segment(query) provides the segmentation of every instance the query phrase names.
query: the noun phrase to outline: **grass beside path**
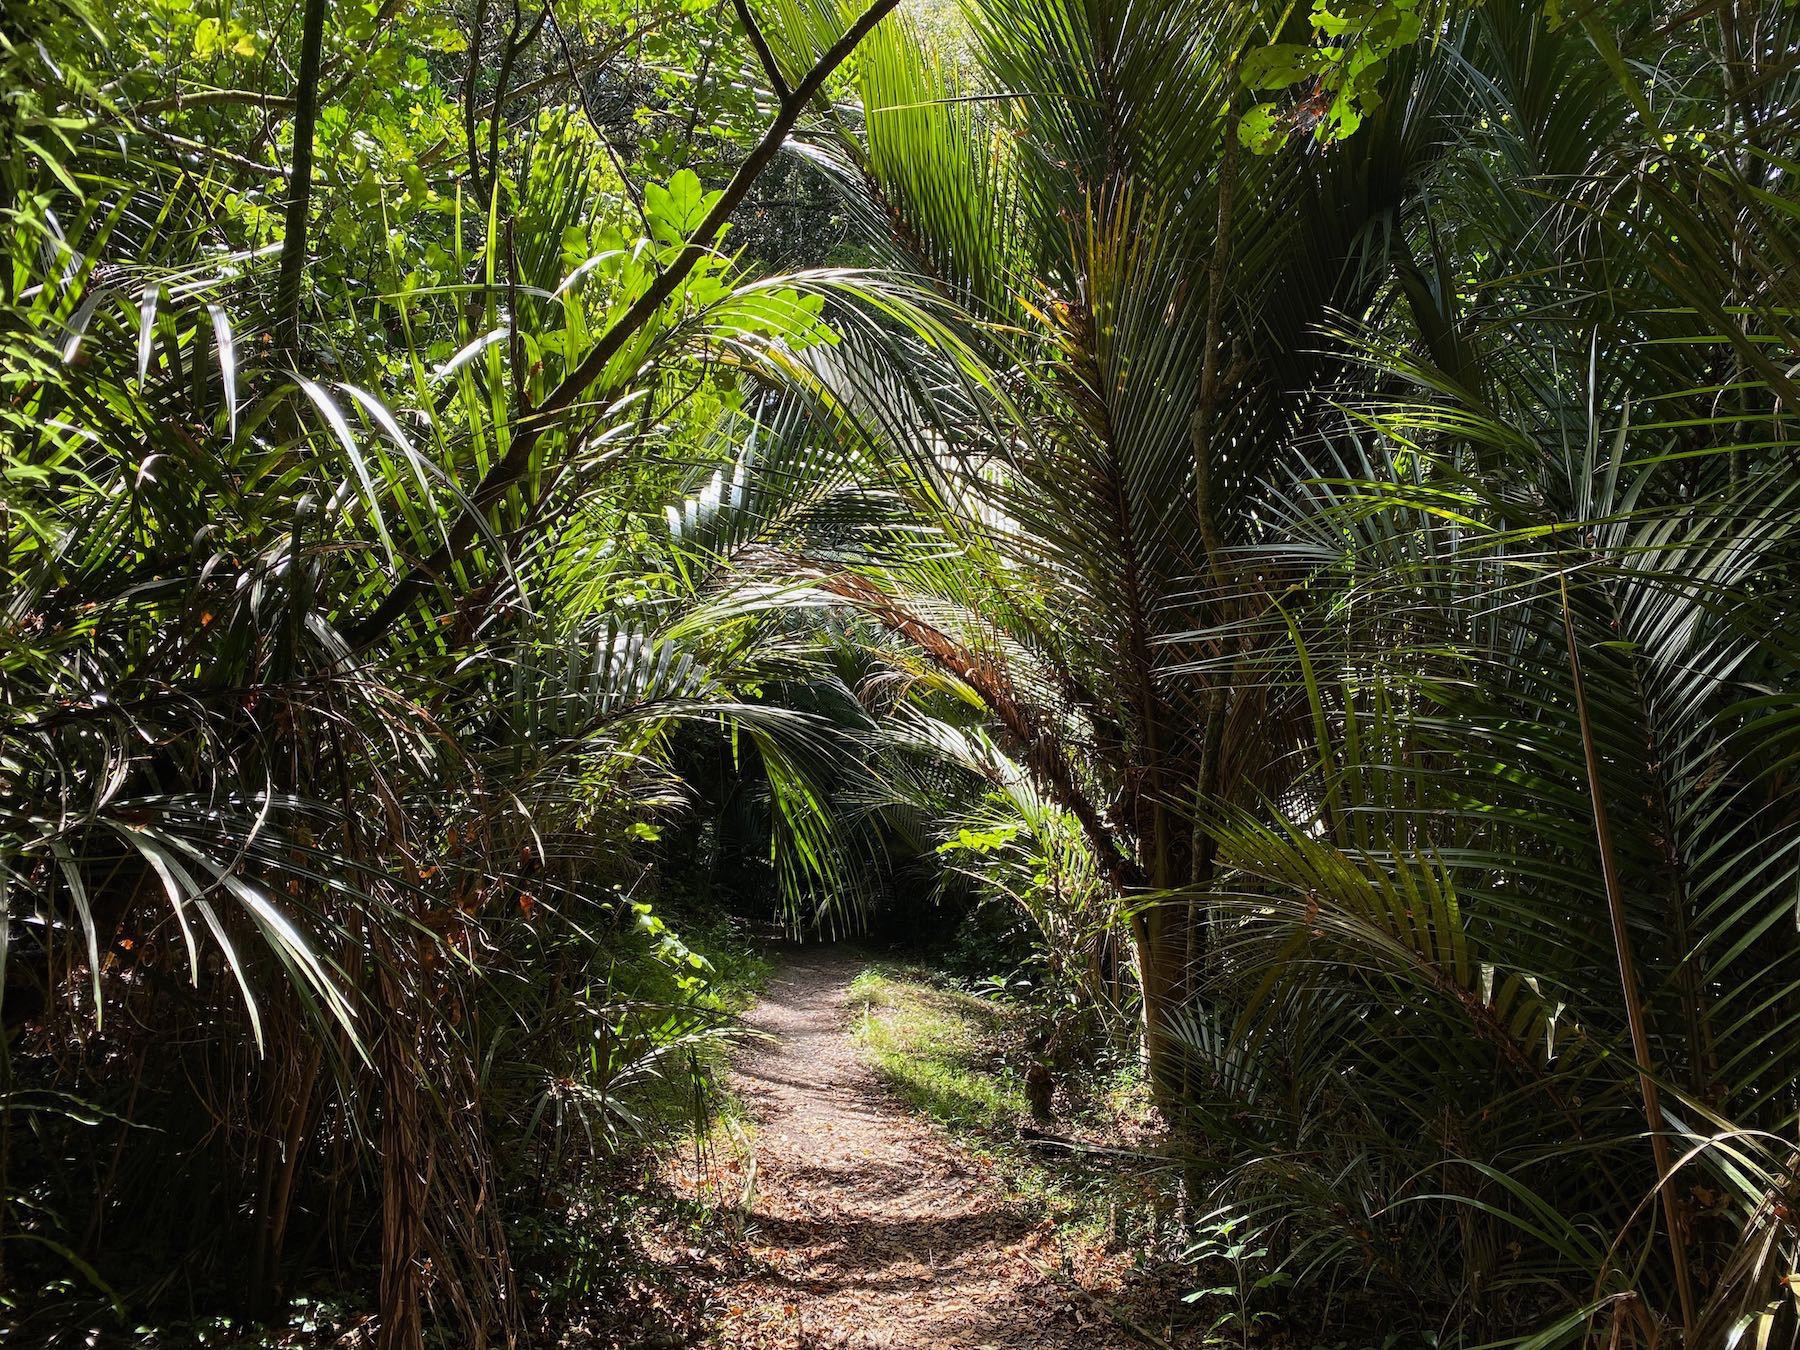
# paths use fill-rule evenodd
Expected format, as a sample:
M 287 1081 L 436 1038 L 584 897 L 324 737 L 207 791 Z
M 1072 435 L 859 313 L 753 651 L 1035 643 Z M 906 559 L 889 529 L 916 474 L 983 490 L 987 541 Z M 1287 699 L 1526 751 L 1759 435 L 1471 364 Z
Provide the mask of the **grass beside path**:
M 1260 1271 L 1215 1258 L 1196 1261 L 1196 1233 L 1184 1231 L 1175 1209 L 1176 1173 L 1157 1153 L 1160 1137 L 1141 1082 L 1130 1066 L 1109 1073 L 1090 1065 L 1062 1098 L 1062 1116 L 1046 1129 L 1075 1148 L 1035 1147 L 1020 1131 L 1032 1123 L 1024 1079 L 1031 1062 L 1027 1008 L 960 990 L 932 969 L 878 965 L 865 969 L 849 986 L 853 1039 L 872 1067 L 907 1105 L 945 1126 L 965 1151 L 990 1163 L 1013 1202 L 1052 1231 L 1059 1269 L 1045 1272 L 1082 1292 L 1145 1345 L 1210 1349 L 1292 1343 L 1273 1333 L 1266 1310 L 1280 1292 L 1251 1289 Z M 1358 1341 L 1330 1350 L 1373 1350 Z
M 1031 1061 L 1027 1010 L 1015 1004 L 966 992 L 927 968 L 874 964 L 851 982 L 849 997 L 854 1041 L 881 1078 L 912 1108 L 945 1126 L 965 1151 L 989 1163 L 1016 1205 L 1054 1225 L 1061 1278 L 1074 1281 L 1115 1311 L 1121 1310 L 1166 1334 L 1180 1330 L 1168 1322 L 1171 1308 L 1183 1315 L 1170 1259 L 1182 1246 L 1173 1211 L 1173 1175 L 1154 1153 L 1158 1141 L 1134 1075 L 1123 1073 L 1084 1097 L 1087 1107 L 1047 1127 L 1060 1137 L 1122 1152 L 1115 1154 L 1034 1148 L 1020 1130 L 1032 1123 L 1024 1078 Z
M 854 1039 L 883 1079 L 913 1108 L 958 1131 L 1012 1130 L 1029 1115 L 1021 1075 L 1010 1061 L 1023 1056 L 1023 1035 L 1019 1011 L 993 1001 L 933 983 L 928 972 L 874 966 L 861 973 L 850 985 L 849 998 L 856 1017 L 853 1028 Z

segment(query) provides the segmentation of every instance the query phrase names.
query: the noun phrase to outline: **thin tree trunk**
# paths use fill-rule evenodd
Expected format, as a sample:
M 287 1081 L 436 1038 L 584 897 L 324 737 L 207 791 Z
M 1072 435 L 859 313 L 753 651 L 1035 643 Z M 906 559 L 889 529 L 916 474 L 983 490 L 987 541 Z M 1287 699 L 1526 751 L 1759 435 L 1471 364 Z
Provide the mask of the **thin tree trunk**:
M 1562 612 L 1575 704 L 1583 744 L 1590 799 L 1622 991 L 1665 1221 L 1683 1328 L 1684 1344 L 1690 1343 L 1695 1320 L 1695 1306 L 1677 1200 L 1673 1187 L 1671 1156 L 1660 1107 L 1660 1092 L 1651 1070 L 1651 1049 L 1625 913 L 1623 891 L 1613 847 L 1600 772 L 1599 754 L 1590 719 L 1566 577 L 1560 580 Z
M 313 141 L 317 117 L 323 32 L 326 14 L 325 0 L 306 0 L 302 24 L 302 45 L 293 136 L 292 159 L 289 174 L 283 246 L 275 302 L 275 339 L 278 350 L 291 357 L 298 350 L 300 295 L 308 251 L 307 236 L 313 168 Z

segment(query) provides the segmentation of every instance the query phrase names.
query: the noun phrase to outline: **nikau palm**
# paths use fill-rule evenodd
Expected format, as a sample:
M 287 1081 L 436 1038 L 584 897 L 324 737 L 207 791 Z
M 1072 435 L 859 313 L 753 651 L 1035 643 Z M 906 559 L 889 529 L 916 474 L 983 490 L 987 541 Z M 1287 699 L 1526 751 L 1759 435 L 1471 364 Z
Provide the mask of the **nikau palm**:
M 1153 1078 L 1178 1100 L 1180 1071 L 1168 1062 L 1171 1019 L 1206 967 L 1219 862 L 1208 821 L 1217 810 L 1282 790 L 1283 760 L 1304 707 L 1249 675 L 1257 655 L 1281 629 L 1275 596 L 1307 573 L 1267 551 L 1258 522 L 1271 511 L 1269 476 L 1318 414 L 1307 394 L 1342 363 L 1312 351 L 1318 324 L 1371 303 L 1383 274 L 1366 256 L 1373 235 L 1396 228 L 1408 179 L 1429 162 L 1432 80 L 1414 71 L 1374 126 L 1322 162 L 1261 159 L 1239 149 L 1236 62 L 1267 34 L 1255 12 L 1036 5 L 972 14 L 978 56 L 1000 97 L 971 96 L 898 29 L 877 37 L 862 61 L 864 134 L 823 150 L 873 222 L 892 223 L 891 258 L 958 309 L 1005 405 L 893 450 L 956 518 L 943 527 L 971 540 L 950 590 L 895 568 L 893 596 L 874 611 L 903 627 L 914 596 L 953 605 L 957 617 L 931 625 L 964 678 L 991 706 L 1087 833 L 1101 867 L 1119 888 L 1154 899 L 1132 919 Z M 1311 193 L 1319 209 L 1286 211 L 1289 191 Z

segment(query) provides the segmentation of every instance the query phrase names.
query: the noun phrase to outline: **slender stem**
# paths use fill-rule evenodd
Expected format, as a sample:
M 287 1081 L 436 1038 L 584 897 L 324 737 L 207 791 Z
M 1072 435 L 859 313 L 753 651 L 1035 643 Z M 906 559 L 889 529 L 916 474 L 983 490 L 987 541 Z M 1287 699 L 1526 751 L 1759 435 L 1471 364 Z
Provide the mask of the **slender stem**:
M 500 42 L 500 56 L 495 97 L 496 110 L 488 120 L 488 135 L 486 155 L 487 194 L 490 198 L 500 186 L 500 145 L 505 119 L 499 110 L 505 103 L 506 91 L 510 83 L 513 66 L 521 48 L 519 35 L 522 19 L 518 3 L 514 0 L 512 7 L 512 19 L 505 38 Z
M 313 170 L 313 142 L 317 116 L 322 42 L 326 11 L 326 0 L 306 0 L 302 23 L 302 50 L 295 104 L 296 109 L 284 233 L 275 304 L 276 347 L 291 355 L 298 350 L 300 294 L 308 252 L 307 237 Z
M 784 77 L 775 58 L 748 5 L 748 0 L 733 0 L 740 21 L 779 101 L 785 101 L 789 96 L 789 91 Z
M 251 104 L 273 111 L 290 111 L 296 106 L 294 99 L 255 90 L 229 89 L 209 89 L 188 92 L 135 104 L 131 111 L 140 116 L 158 112 L 183 110 L 192 107 L 232 104 Z
M 485 204 L 489 199 L 489 191 L 485 184 L 477 135 L 478 119 L 475 102 L 487 16 L 488 0 L 477 0 L 468 40 L 468 58 L 463 91 L 463 121 L 472 190 L 475 198 Z M 491 104 L 492 116 L 499 117 L 506 90 L 502 87 L 500 97 Z
M 1639 1083 L 1651 1141 L 1681 1311 L 1684 1338 L 1691 1338 L 1695 1317 L 1694 1299 L 1673 1186 L 1673 1169 L 1661 1111 L 1659 1089 L 1650 1070 L 1651 1051 L 1626 918 L 1622 886 L 1613 846 L 1601 779 L 1599 757 L 1589 712 L 1566 578 L 1559 575 L 1562 611 L 1576 710 L 1582 739 L 1591 803 L 1617 961 Z
M 501 110 L 506 103 L 514 67 L 517 60 L 536 40 L 550 12 L 547 3 L 530 25 L 526 27 L 518 2 L 514 0 L 511 21 L 506 39 L 502 42 L 502 54 L 494 100 L 494 111 L 488 119 L 488 143 L 487 158 L 488 190 L 490 194 L 499 186 L 500 143 L 504 122 Z
M 1224 126 L 1224 150 L 1220 167 L 1214 247 L 1208 268 L 1208 296 L 1200 390 L 1191 428 L 1195 465 L 1196 512 L 1211 571 L 1222 588 L 1225 581 L 1221 541 L 1212 504 L 1212 431 L 1221 390 L 1220 367 L 1224 297 L 1232 242 L 1233 215 L 1237 173 L 1238 138 L 1236 117 L 1228 114 Z M 1235 66 L 1226 78 L 1236 87 Z
M 651 231 L 638 189 L 632 181 L 626 166 L 606 134 L 605 126 L 594 110 L 584 82 L 579 72 L 564 29 L 553 12 L 553 0 L 546 0 L 544 12 L 563 59 L 567 77 L 573 85 L 591 129 L 611 162 L 620 180 L 624 194 L 631 203 L 646 234 Z M 699 97 L 696 91 L 694 107 L 698 107 Z
M 145 135 L 172 147 L 229 165 L 243 173 L 267 179 L 276 179 L 285 176 L 279 167 L 263 163 L 215 146 L 134 121 L 134 126 Z

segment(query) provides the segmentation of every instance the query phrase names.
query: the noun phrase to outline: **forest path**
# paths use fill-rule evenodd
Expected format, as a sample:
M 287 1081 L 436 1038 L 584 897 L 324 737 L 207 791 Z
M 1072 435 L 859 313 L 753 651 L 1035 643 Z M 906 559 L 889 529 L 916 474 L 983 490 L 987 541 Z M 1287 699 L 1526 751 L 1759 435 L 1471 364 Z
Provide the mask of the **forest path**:
M 731 1081 L 757 1122 L 755 1189 L 749 1223 L 753 1272 L 724 1292 L 723 1345 L 770 1350 L 810 1347 L 1060 1347 L 1104 1350 L 1136 1344 L 1089 1302 L 1039 1271 L 1057 1261 L 1052 1234 L 1010 1205 L 984 1164 L 961 1153 L 938 1129 L 913 1115 L 884 1089 L 852 1045 L 848 988 L 865 962 L 842 948 L 822 945 L 791 950 L 745 1022 L 773 1040 L 753 1040 L 736 1062 Z

